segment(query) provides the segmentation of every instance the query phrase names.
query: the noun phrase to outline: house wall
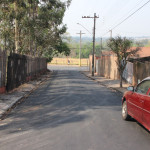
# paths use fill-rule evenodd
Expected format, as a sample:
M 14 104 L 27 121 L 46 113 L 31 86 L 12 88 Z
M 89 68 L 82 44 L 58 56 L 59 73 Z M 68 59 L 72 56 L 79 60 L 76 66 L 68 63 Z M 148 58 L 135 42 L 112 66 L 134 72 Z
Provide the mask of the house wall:
M 100 75 L 105 77 L 108 78 L 115 79 L 119 79 L 119 73 L 117 67 L 117 62 L 116 64 L 117 58 L 117 57 L 113 55 L 111 56 L 102 56 L 100 59 Z
M 149 61 L 145 61 L 141 62 L 137 60 L 133 62 L 128 62 L 123 74 L 123 78 L 129 83 L 135 86 L 136 85 L 145 78 L 149 76 L 150 76 L 150 63 Z M 120 79 L 119 74 L 118 68 L 117 65 L 117 57 L 114 55 L 102 55 L 99 59 L 95 59 L 96 61 L 95 66 L 97 75 L 112 79 Z M 92 56 L 93 55 L 89 56 L 89 68 L 91 72 L 92 70 Z
M 133 63 L 129 62 L 128 61 L 125 69 L 123 73 L 123 77 L 128 83 L 132 84 L 133 82 Z
M 89 55 L 89 70 L 91 74 L 92 72 L 92 55 Z M 96 61 L 97 59 L 95 55 L 94 56 L 94 74 L 96 71 Z
M 134 63 L 133 61 L 133 85 L 136 85 L 145 78 L 149 76 L 150 76 L 150 62 L 143 62 L 145 63 L 135 61 Z
M 96 71 L 97 75 L 100 75 L 100 58 L 98 59 L 96 59 Z

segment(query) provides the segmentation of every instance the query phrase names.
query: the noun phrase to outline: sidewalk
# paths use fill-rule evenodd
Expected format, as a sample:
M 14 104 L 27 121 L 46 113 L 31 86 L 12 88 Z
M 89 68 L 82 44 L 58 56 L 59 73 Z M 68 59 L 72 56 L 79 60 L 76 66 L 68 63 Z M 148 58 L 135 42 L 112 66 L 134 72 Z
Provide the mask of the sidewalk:
M 127 87 L 130 86 L 132 86 L 128 83 L 123 82 L 122 86 L 123 85 L 122 89 L 121 87 L 120 89 L 120 80 L 106 79 L 108 78 L 97 76 L 99 75 L 94 75 L 94 77 L 90 75 L 92 74 L 88 71 L 85 71 L 81 73 L 85 74 L 84 75 L 93 80 L 94 80 L 102 85 L 103 85 L 113 90 L 120 92 L 122 94 L 127 91 Z
M 38 79 L 31 81 L 30 81 L 27 83 L 23 84 L 17 88 L 12 91 L 5 94 L 1 94 L 0 97 L 0 120 L 3 119 L 4 116 L 10 111 L 11 111 L 12 108 L 16 107 L 16 105 L 20 103 L 27 97 L 37 88 L 45 81 L 49 79 L 51 74 L 51 72 L 47 72 L 46 75 L 41 75 Z

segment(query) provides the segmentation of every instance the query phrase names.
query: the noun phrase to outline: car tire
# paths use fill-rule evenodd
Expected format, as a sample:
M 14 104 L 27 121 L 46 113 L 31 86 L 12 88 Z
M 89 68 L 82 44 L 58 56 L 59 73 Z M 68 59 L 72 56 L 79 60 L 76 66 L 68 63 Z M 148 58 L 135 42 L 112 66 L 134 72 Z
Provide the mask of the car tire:
M 124 101 L 122 107 L 122 118 L 125 120 L 129 120 L 130 118 L 130 116 L 128 114 L 127 105 L 126 101 Z

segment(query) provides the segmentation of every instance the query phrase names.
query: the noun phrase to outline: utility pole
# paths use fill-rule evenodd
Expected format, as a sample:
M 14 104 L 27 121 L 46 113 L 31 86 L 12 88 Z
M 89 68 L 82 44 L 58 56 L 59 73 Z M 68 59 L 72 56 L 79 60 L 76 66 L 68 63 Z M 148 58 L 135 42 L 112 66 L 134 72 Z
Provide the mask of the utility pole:
M 86 33 L 82 33 L 82 31 L 79 32 L 81 33 L 76 33 L 79 34 L 80 34 L 80 45 L 79 58 L 79 66 L 81 66 L 81 42 L 82 34 L 84 34 Z
M 110 38 L 112 38 L 112 30 L 109 30 L 110 34 Z
M 103 46 L 102 47 L 103 42 L 101 37 L 101 51 Z
M 94 76 L 94 61 L 95 47 L 95 32 L 96 26 L 95 28 L 96 24 L 96 19 L 100 17 L 96 16 L 96 13 L 94 13 L 94 17 L 86 16 L 81 17 L 84 18 L 93 18 L 94 19 L 94 23 L 93 34 L 93 49 L 92 62 L 92 76 Z

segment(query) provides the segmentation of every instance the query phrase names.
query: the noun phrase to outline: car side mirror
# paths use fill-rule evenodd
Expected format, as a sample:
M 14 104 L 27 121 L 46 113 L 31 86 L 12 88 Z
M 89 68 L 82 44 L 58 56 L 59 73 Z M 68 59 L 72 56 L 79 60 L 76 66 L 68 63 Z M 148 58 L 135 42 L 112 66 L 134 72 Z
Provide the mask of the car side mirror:
M 134 86 L 130 86 L 126 89 L 129 91 L 133 91 L 134 93 Z

